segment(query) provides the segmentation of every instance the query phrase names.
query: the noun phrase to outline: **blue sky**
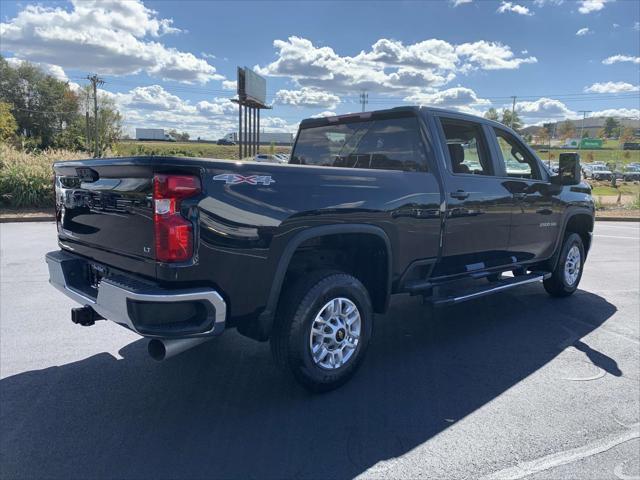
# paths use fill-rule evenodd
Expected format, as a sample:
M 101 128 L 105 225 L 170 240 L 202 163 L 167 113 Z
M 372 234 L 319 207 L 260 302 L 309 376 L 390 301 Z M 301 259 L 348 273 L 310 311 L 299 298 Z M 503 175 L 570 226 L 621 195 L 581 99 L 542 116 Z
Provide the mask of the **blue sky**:
M 633 0 L 517 0 L 512 2 L 481 0 L 455 0 L 408 2 L 318 2 L 92 1 L 71 2 L 2 2 L 2 54 L 15 64 L 26 59 L 75 84 L 83 84 L 86 74 L 96 72 L 106 79 L 103 95 L 111 96 L 123 113 L 129 134 L 134 126 L 176 128 L 204 138 L 215 138 L 235 129 L 236 111 L 228 99 L 235 94 L 233 83 L 238 65 L 253 67 L 267 78 L 268 101 L 274 108 L 264 117 L 263 128 L 274 131 L 293 131 L 302 117 L 359 111 L 358 96 L 362 90 L 369 94 L 368 110 L 407 104 L 425 104 L 480 114 L 491 107 L 504 108 L 515 94 L 518 111 L 528 124 L 581 116 L 579 110 L 592 110 L 595 114 L 640 115 L 640 2 Z

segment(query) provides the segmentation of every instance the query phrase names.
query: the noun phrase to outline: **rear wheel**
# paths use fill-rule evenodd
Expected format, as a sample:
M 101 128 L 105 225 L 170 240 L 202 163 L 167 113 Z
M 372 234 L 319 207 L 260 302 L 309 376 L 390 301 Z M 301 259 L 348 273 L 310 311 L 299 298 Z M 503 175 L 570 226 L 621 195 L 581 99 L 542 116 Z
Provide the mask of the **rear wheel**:
M 343 384 L 355 373 L 365 354 L 372 331 L 373 312 L 367 290 L 357 278 L 343 273 L 326 271 L 312 274 L 287 291 L 282 299 L 271 342 L 272 353 L 277 364 L 308 389 L 316 392 L 329 391 Z
M 566 236 L 563 243 L 559 259 L 555 269 L 550 277 L 544 281 L 544 286 L 546 290 L 550 295 L 558 297 L 564 297 L 573 294 L 578 287 L 582 274 L 585 257 L 585 253 L 583 243 L 581 237 L 575 233 L 571 233 Z

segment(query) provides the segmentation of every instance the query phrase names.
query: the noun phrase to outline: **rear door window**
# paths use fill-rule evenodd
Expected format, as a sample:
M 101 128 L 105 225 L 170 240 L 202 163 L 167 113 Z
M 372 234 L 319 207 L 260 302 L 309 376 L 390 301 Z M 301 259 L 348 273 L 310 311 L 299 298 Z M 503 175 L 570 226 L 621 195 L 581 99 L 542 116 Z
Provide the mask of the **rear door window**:
M 398 118 L 378 119 L 363 121 L 352 121 L 323 126 L 305 128 L 300 131 L 290 163 L 311 165 L 356 168 L 400 170 L 409 171 L 427 171 L 427 160 L 424 146 L 421 139 L 418 121 L 415 116 Z

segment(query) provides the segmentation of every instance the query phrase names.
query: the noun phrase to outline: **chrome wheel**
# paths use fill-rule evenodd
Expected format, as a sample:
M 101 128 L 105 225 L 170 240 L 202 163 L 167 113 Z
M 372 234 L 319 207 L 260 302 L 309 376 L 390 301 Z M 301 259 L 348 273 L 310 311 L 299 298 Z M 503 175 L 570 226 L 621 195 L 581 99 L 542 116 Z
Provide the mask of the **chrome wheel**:
M 573 287 L 579 276 L 581 265 L 581 255 L 579 247 L 577 245 L 573 245 L 568 252 L 567 257 L 565 261 L 564 272 L 566 284 Z
M 361 317 L 357 307 L 352 301 L 346 298 L 340 297 L 331 300 L 322 307 L 312 323 L 309 344 L 311 356 L 315 364 L 324 369 L 333 370 L 343 366 L 351 360 L 355 352 L 359 342 L 361 331 Z

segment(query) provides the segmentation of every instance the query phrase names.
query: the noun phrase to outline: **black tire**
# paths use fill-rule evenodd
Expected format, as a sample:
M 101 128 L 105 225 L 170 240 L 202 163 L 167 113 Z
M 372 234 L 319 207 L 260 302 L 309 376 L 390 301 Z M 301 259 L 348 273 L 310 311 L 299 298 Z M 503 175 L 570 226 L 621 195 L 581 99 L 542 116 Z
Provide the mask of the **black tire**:
M 561 249 L 560 255 L 556 267 L 551 276 L 543 282 L 545 290 L 552 296 L 557 297 L 565 297 L 574 293 L 578 287 L 583 273 L 585 258 L 584 246 L 581 237 L 575 233 L 570 233 L 565 236 Z M 565 270 L 568 254 L 575 245 L 578 249 L 580 254 L 580 264 L 578 274 L 573 283 L 569 283 Z
M 368 292 L 362 283 L 353 276 L 338 271 L 318 271 L 298 280 L 295 285 L 285 291 L 281 301 L 271 337 L 271 349 L 275 361 L 284 371 L 293 375 L 296 380 L 309 390 L 315 392 L 326 392 L 339 387 L 352 377 L 364 358 L 371 336 L 373 325 L 373 312 Z M 311 351 L 310 336 L 312 325 L 316 317 L 327 303 L 334 298 L 346 298 L 356 306 L 360 315 L 360 338 L 348 361 L 340 367 L 330 370 L 322 367 L 314 362 Z

